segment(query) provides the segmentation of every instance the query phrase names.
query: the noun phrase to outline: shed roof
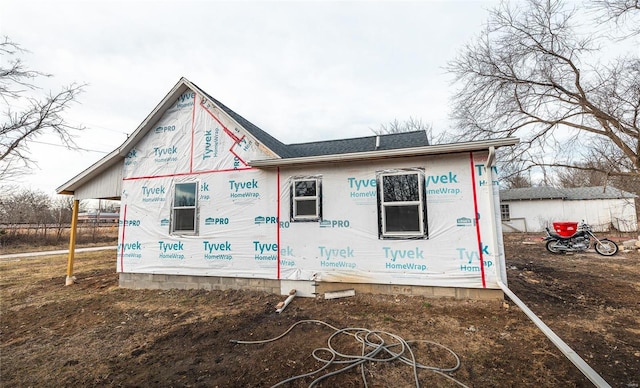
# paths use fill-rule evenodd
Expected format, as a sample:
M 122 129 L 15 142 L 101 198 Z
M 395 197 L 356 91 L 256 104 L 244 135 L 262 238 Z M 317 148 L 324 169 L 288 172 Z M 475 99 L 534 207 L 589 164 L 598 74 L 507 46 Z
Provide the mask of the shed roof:
M 557 188 L 544 186 L 533 187 L 509 189 L 500 191 L 500 199 L 503 201 L 526 200 L 558 199 L 567 200 L 585 200 L 608 199 L 635 198 L 638 195 L 615 188 L 611 186 L 600 186 L 572 188 Z

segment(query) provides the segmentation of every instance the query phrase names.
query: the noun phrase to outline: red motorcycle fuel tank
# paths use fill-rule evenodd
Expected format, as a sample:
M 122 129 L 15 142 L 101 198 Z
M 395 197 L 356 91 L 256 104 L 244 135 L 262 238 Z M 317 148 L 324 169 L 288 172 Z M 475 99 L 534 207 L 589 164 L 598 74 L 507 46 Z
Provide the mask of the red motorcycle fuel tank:
M 576 231 L 578 226 L 578 222 L 553 222 L 553 227 L 556 233 L 563 237 L 571 237 Z

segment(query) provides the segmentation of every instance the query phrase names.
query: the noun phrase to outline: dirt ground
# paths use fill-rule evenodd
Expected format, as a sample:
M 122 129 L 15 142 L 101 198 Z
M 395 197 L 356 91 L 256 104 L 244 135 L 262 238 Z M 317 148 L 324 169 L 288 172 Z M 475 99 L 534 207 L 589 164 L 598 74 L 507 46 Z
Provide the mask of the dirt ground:
M 324 365 L 313 357 L 329 359 L 329 352 L 315 349 L 328 347 L 328 340 L 336 330 L 317 323 L 301 323 L 279 340 L 261 344 L 237 344 L 230 340 L 260 340 L 276 337 L 301 320 L 321 320 L 339 329 L 355 327 L 388 332 L 407 340 L 428 340 L 448 348 L 460 358 L 460 367 L 446 374 L 464 385 L 478 387 L 580 387 L 592 384 L 577 370 L 511 301 L 466 301 L 358 294 L 354 297 L 330 300 L 297 298 L 279 315 L 274 309 L 284 296 L 242 291 L 180 291 L 118 289 L 113 250 L 76 254 L 77 285 L 64 287 L 66 257 L 62 255 L 37 258 L 0 260 L 1 319 L 0 324 L 0 385 L 6 387 L 90 386 L 129 387 L 268 387 L 288 378 L 316 370 Z M 640 383 L 640 253 L 620 253 L 611 259 L 592 253 L 559 256 L 546 253 L 538 235 L 506 235 L 509 287 L 613 387 L 638 387 Z M 394 387 L 415 386 L 413 367 L 397 360 L 363 362 L 366 379 L 370 387 Z M 417 362 L 435 368 L 455 368 L 455 357 L 439 346 L 422 342 L 411 343 Z M 364 387 L 360 366 L 321 380 L 317 387 Z M 350 334 L 335 334 L 330 345 L 341 353 L 359 355 L 362 347 Z M 449 387 L 458 386 L 451 379 L 428 369 L 416 372 L 421 386 Z M 290 387 L 308 386 L 314 379 L 348 365 L 337 363 L 314 375 L 283 385 Z M 370 342 L 396 342 L 389 334 L 370 335 Z M 391 358 L 383 350 L 374 358 Z

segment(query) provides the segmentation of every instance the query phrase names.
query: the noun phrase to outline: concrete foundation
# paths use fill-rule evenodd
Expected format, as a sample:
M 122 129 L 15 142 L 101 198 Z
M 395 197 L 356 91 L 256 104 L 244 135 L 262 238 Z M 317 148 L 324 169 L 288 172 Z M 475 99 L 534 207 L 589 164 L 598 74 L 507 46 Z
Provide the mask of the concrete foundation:
M 119 286 L 123 288 L 140 289 L 193 289 L 216 290 L 227 290 L 231 289 L 261 291 L 275 294 L 284 295 L 289 293 L 282 291 L 296 288 L 295 281 L 287 280 L 286 287 L 282 287 L 280 280 L 270 279 L 223 277 L 155 274 L 119 273 Z M 315 288 L 315 292 L 299 296 L 321 296 L 326 292 L 354 289 L 358 293 L 396 295 L 400 294 L 437 298 L 488 300 L 504 299 L 504 295 L 501 289 L 484 289 L 422 286 L 405 285 L 315 282 L 311 284 Z M 305 289 L 309 289 L 309 281 L 301 282 Z

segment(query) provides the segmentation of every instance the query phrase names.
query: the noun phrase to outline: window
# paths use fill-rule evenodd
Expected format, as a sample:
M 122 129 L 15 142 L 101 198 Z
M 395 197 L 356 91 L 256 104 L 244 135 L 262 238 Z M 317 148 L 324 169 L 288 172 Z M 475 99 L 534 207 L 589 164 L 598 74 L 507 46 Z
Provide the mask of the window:
M 172 209 L 172 220 L 171 233 L 186 233 L 195 234 L 197 231 L 197 224 L 196 220 L 197 214 L 197 183 L 194 182 L 190 183 L 175 183 L 174 197 Z
M 291 186 L 291 202 L 290 217 L 292 221 L 316 221 L 320 220 L 322 216 L 321 195 L 321 177 L 305 177 L 303 178 L 293 178 Z
M 427 236 L 426 200 L 424 190 L 424 173 L 420 170 L 401 170 L 390 172 L 378 172 L 378 204 L 379 234 L 381 238 L 423 238 Z
M 501 219 L 503 221 L 510 221 L 510 211 L 509 204 L 502 204 L 500 205 Z

